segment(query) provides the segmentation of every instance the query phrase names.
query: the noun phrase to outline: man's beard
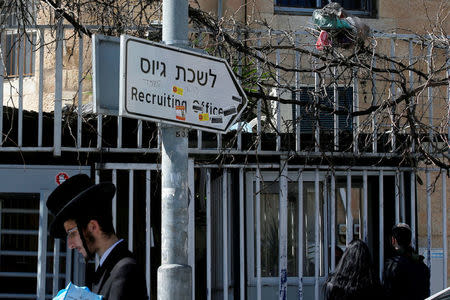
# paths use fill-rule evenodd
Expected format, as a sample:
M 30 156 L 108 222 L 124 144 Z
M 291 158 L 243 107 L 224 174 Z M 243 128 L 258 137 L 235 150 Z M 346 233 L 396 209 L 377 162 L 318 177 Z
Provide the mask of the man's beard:
M 92 252 L 89 248 L 89 245 L 95 245 L 96 238 L 95 240 L 95 238 L 90 231 L 86 230 L 83 235 L 84 235 L 85 243 L 84 247 L 87 254 L 87 256 L 85 259 L 86 263 L 95 257 L 95 250 L 94 248 Z

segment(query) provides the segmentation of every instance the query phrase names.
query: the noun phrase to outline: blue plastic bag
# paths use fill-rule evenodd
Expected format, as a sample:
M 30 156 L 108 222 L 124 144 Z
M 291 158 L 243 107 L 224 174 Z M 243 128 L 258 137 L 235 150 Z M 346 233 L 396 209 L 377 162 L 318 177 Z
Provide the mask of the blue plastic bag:
M 80 287 L 75 285 L 70 282 L 69 283 L 65 289 L 60 290 L 57 294 L 53 299 L 54 300 L 101 300 L 104 298 L 100 295 L 98 295 L 90 291 L 89 288 L 85 287 L 86 286 Z

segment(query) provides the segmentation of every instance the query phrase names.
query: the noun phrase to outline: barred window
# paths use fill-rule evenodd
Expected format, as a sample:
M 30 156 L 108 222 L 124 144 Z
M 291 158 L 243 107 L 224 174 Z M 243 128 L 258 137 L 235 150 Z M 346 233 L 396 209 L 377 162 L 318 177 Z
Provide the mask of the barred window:
M 302 133 L 313 132 L 316 117 L 310 107 L 300 106 L 300 127 Z M 343 110 L 352 111 L 353 95 L 353 89 L 350 87 L 337 87 L 338 110 Z M 321 131 L 334 130 L 334 116 L 331 112 L 320 111 L 318 114 L 318 118 L 319 126 Z M 334 108 L 334 92 L 333 88 L 327 88 L 325 93 L 322 91 L 318 96 L 320 104 L 330 108 Z M 314 87 L 304 87 L 300 89 L 300 101 L 304 103 L 313 104 L 314 102 L 314 97 L 313 95 Z M 338 130 L 352 131 L 352 119 L 345 115 L 338 115 Z M 298 106 L 293 105 L 293 113 L 294 119 L 296 114 L 295 110 L 296 110 Z
M 35 56 L 34 45 L 36 44 L 36 40 L 37 36 L 36 32 L 29 32 L 21 35 L 17 33 L 7 33 L 5 37 L 4 49 L 2 49 L 4 54 L 3 56 L 6 75 L 9 77 L 17 77 L 20 75 L 19 64 L 19 59 L 23 58 L 22 69 L 22 74 L 25 76 L 30 76 L 34 75 L 35 69 Z
M 25 76 L 30 76 L 34 75 L 35 69 L 35 53 L 34 49 L 37 39 L 37 33 L 32 30 L 28 30 L 24 29 L 27 25 L 32 24 L 35 16 L 34 1 L 30 0 L 26 1 L 0 0 L 0 24 L 5 29 L 2 33 L 0 42 L 4 67 L 4 71 L 7 77 L 18 77 L 21 73 Z M 18 68 L 22 59 L 22 69 Z

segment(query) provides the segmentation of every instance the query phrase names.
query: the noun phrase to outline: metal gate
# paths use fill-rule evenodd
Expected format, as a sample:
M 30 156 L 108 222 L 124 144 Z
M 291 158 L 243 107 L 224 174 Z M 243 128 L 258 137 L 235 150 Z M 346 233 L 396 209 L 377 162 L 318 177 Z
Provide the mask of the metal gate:
M 416 172 L 408 168 L 369 167 L 337 168 L 332 170 L 328 167 L 288 165 L 284 160 L 280 164 L 238 165 L 206 165 L 196 164 L 189 159 L 189 216 L 188 245 L 189 261 L 193 274 L 193 299 L 321 299 L 322 284 L 329 272 L 333 270 L 339 259 L 339 254 L 353 238 L 359 238 L 368 243 L 381 277 L 385 258 L 389 255 L 389 237 L 391 226 L 400 221 L 410 224 L 413 232 L 413 246 L 418 249 L 417 237 Z M 127 238 L 130 250 L 134 251 L 145 267 L 148 290 L 152 296 L 156 296 L 156 272 L 159 265 L 160 239 L 160 173 L 158 164 L 135 164 L 107 163 L 96 165 L 96 181 L 110 180 L 117 185 L 118 192 L 113 201 L 114 222 L 120 236 Z M 432 216 L 427 217 L 428 238 L 426 247 L 420 246 L 421 253 L 425 255 L 428 266 L 432 266 L 431 227 Z M 438 273 L 432 268 L 432 280 L 436 290 L 446 286 L 446 281 L 436 279 L 448 277 L 444 266 Z M 428 194 L 427 213 L 431 214 L 431 188 L 430 171 L 426 171 Z M 445 221 L 446 194 L 442 193 L 443 217 Z M 443 236 L 443 257 L 446 257 L 446 232 Z M 442 183 L 445 188 L 445 176 Z

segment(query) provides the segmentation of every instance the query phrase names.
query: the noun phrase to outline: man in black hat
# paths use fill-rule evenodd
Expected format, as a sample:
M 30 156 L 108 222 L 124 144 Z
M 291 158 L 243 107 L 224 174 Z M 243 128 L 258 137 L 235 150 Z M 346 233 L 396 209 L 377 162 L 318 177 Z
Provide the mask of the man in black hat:
M 115 186 L 111 183 L 102 183 L 94 185 L 87 175 L 81 174 L 71 177 L 56 188 L 48 198 L 47 206 L 56 217 L 50 227 L 50 234 L 56 238 L 67 238 L 68 248 L 77 250 L 88 260 L 92 258 L 97 254 L 100 260 L 92 284 L 92 291 L 103 296 L 108 300 L 129 299 L 148 299 L 147 295 L 145 278 L 132 254 L 124 241 L 116 236 L 112 220 L 111 201 L 115 193 Z
M 387 261 L 383 275 L 383 285 L 388 299 L 403 300 L 401 299 L 416 300 L 422 300 L 428 297 L 430 293 L 430 273 L 429 269 L 423 262 L 424 257 L 415 253 L 411 245 L 411 229 L 406 223 L 399 223 L 393 227 L 392 232 L 391 243 L 394 249 L 395 255 Z

